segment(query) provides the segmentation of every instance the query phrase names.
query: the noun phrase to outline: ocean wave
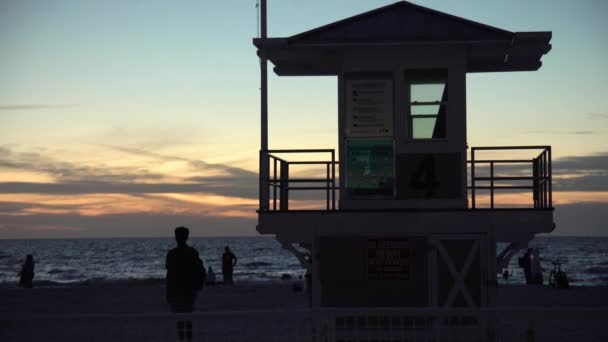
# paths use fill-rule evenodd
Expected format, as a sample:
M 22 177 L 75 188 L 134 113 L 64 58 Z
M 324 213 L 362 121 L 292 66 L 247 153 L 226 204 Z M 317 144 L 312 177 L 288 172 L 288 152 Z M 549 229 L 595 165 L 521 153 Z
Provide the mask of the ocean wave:
M 127 284 L 132 283 L 161 282 L 165 273 L 164 264 L 166 253 L 174 245 L 170 239 L 135 239 L 62 240 L 12 241 L 0 240 L 0 287 L 5 282 L 10 282 L 14 287 L 19 279 L 17 273 L 21 268 L 24 253 L 33 249 L 38 253 L 35 258 L 36 265 L 34 281 L 51 281 L 37 286 L 56 286 L 89 285 L 119 283 Z M 273 281 L 279 279 L 284 273 L 297 277 L 305 273 L 296 257 L 283 249 L 274 239 L 265 237 L 252 238 L 192 238 L 207 266 L 212 266 L 221 282 L 221 254 L 225 245 L 231 245 L 239 258 L 238 264 L 235 268 L 236 281 Z M 554 268 L 550 261 L 568 256 L 568 261 L 561 266 L 572 282 L 578 282 L 585 285 L 608 285 L 608 253 L 608 239 L 544 238 L 538 237 L 533 245 L 545 248 L 541 254 L 546 282 L 549 271 Z M 524 284 L 523 270 L 516 266 L 517 258 L 510 261 L 514 276 L 507 282 L 514 284 Z M 502 243 L 498 245 L 504 248 L 507 244 Z M 585 248 L 577 249 L 584 244 Z
M 104 278 L 98 277 L 100 278 L 94 278 L 85 280 L 81 282 L 81 285 L 117 285 L 115 284 L 124 285 L 150 284 L 164 284 L 165 280 L 164 278 L 130 278 L 112 279 Z
M 71 268 L 53 268 L 47 271 L 46 272 L 46 273 L 51 274 L 73 274 L 78 272 L 78 270 Z
M 590 267 L 585 270 L 585 273 L 594 274 L 608 274 L 608 267 Z
M 253 261 L 255 262 L 251 262 L 242 264 L 244 266 L 252 267 L 269 266 L 273 265 L 272 263 L 260 261 Z
M 115 279 L 110 279 L 103 277 L 95 277 L 95 278 L 76 280 L 71 281 L 49 280 L 46 279 L 42 280 L 33 280 L 33 287 L 54 287 L 77 286 L 91 286 L 114 285 L 130 285 L 153 284 L 164 284 L 165 280 L 164 278 L 137 278 Z M 4 281 L 0 282 L 0 287 L 12 287 L 18 285 L 18 281 Z
M 33 283 L 33 287 L 48 287 L 69 286 L 73 286 L 81 284 L 81 282 L 73 281 L 63 281 L 43 280 L 34 280 Z M 18 281 L 14 280 L 16 281 L 6 281 L 0 282 L 0 287 L 14 287 L 18 286 Z

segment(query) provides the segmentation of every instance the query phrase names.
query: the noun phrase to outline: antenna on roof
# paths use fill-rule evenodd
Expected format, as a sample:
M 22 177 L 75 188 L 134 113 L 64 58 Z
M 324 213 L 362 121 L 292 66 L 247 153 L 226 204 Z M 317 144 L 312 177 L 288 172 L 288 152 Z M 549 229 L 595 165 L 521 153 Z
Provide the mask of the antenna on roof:
M 256 23 L 257 37 L 260 38 L 260 2 L 261 1 L 257 0 L 255 5 L 256 11 L 256 17 L 257 21 Z
M 266 40 L 267 36 L 267 2 L 266 0 L 262 0 L 258 0 L 258 6 L 260 7 L 261 19 L 261 38 Z M 260 2 L 260 1 L 261 1 L 261 5 Z

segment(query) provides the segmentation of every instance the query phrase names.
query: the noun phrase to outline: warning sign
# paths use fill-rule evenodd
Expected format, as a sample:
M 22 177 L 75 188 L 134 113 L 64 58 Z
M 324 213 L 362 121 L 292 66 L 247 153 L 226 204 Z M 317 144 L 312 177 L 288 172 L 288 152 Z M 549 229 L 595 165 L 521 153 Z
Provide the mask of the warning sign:
M 393 135 L 393 84 L 392 80 L 346 80 L 346 103 L 347 107 L 346 124 L 347 124 L 346 133 L 347 137 L 387 137 Z
M 369 280 L 410 280 L 411 273 L 410 264 L 410 249 L 408 243 L 408 239 L 368 239 L 367 246 L 367 276 Z

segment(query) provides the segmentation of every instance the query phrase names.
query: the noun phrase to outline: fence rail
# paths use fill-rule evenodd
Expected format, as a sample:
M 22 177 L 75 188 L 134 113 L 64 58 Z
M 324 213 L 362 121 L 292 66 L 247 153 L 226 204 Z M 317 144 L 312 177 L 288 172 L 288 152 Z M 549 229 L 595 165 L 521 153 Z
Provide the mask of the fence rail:
M 331 149 L 301 149 L 297 150 L 268 150 L 267 157 L 265 163 L 269 163 L 272 171 L 267 183 L 272 195 L 271 201 L 273 206 L 268 206 L 270 211 L 289 211 L 289 196 L 291 191 L 308 191 L 312 190 L 321 191 L 325 191 L 326 206 L 326 210 L 336 210 L 336 169 L 335 150 Z M 325 166 L 325 177 L 313 178 L 290 178 L 290 165 L 318 165 Z M 278 157 L 277 154 L 329 154 L 331 159 L 320 161 L 313 160 L 297 161 L 291 161 Z
M 553 207 L 552 196 L 552 177 L 551 146 L 497 146 L 495 147 L 471 147 L 471 159 L 467 162 L 470 167 L 470 181 L 467 187 L 471 199 L 469 209 L 483 209 L 479 199 L 481 192 L 489 192 L 489 209 L 496 209 L 496 196 L 498 192 L 507 193 L 511 191 L 527 191 L 533 195 L 529 206 L 536 209 L 549 209 Z M 297 149 L 293 150 L 279 149 L 264 152 L 260 154 L 261 162 L 261 174 L 260 183 L 262 191 L 260 197 L 260 211 L 269 212 L 282 212 L 293 210 L 290 206 L 290 194 L 294 191 L 319 191 L 325 193 L 325 210 L 330 211 L 336 211 L 336 192 L 338 188 L 336 184 L 336 168 L 339 163 L 335 159 L 335 149 Z M 529 151 L 534 154 L 532 158 L 490 159 L 477 159 L 481 152 L 504 152 L 506 151 Z M 325 167 L 318 177 L 294 177 L 290 174 L 296 165 Z M 318 155 L 321 154 L 329 155 L 326 160 L 290 160 L 282 155 Z M 526 175 L 516 174 L 503 174 L 509 169 L 527 173 Z M 480 171 L 487 171 L 489 175 L 480 175 Z M 518 209 L 522 205 L 513 205 Z
M 552 208 L 552 179 L 551 146 L 497 146 L 495 147 L 475 147 L 471 148 L 471 160 L 467 161 L 470 166 L 470 184 L 467 188 L 470 190 L 471 202 L 471 209 L 478 209 L 477 197 L 479 190 L 490 190 L 490 208 L 495 209 L 495 192 L 498 190 L 531 190 L 533 198 L 533 208 L 540 209 L 545 209 Z M 520 151 L 523 150 L 536 151 L 540 150 L 541 152 L 531 159 L 486 159 L 476 160 L 476 153 L 482 152 L 513 151 Z M 515 165 L 524 166 L 529 163 L 531 172 L 531 176 L 496 176 L 496 167 L 499 165 Z M 481 165 L 489 167 L 489 176 L 477 177 L 477 168 Z M 524 185 L 518 184 L 508 184 L 513 181 L 518 182 L 527 181 L 528 183 Z M 489 185 L 478 185 L 478 182 L 489 182 Z
M 516 341 L 528 342 L 541 341 L 608 341 L 608 332 L 604 328 L 608 314 L 608 309 L 560 308 L 540 309 L 536 308 L 447 309 L 369 308 L 357 308 L 355 309 L 336 309 L 322 310 L 316 316 L 318 331 L 325 332 L 326 340 L 340 342 L 387 341 L 395 342 L 416 341 L 432 342 L 445 341 L 481 342 Z
M 229 311 L 217 312 L 199 312 L 191 314 L 30 314 L 26 315 L 0 314 L 0 340 L 5 342 L 30 341 L 113 341 L 146 342 L 178 340 L 177 321 L 188 320 L 192 322 L 192 341 L 218 342 L 245 341 L 281 342 L 286 341 L 306 342 L 421 341 L 427 342 L 480 341 L 496 342 L 515 341 L 527 342 L 536 341 L 608 341 L 608 331 L 605 327 L 608 315 L 608 308 L 587 309 L 583 308 L 528 308 L 442 309 L 393 308 L 330 308 L 316 309 Z

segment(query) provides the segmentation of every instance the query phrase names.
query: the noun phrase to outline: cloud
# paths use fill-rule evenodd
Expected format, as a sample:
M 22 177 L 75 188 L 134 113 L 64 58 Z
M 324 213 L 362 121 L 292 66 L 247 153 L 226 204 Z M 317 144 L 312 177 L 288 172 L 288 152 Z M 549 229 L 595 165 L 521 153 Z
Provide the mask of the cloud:
M 217 236 L 256 235 L 255 226 L 256 220 L 252 218 L 191 215 L 193 214 L 154 213 L 143 214 L 139 213 L 133 213 L 98 216 L 88 216 L 69 214 L 41 214 L 22 216 L 16 216 L 0 215 L 0 236 L 7 239 L 18 238 L 28 238 L 113 237 L 172 237 L 174 227 L 183 225 L 189 227 L 191 236 Z
M 99 183 L 108 182 L 132 182 L 144 177 L 147 180 L 160 179 L 161 175 L 152 174 L 141 168 L 124 167 L 120 168 L 116 167 L 107 167 L 103 165 L 99 165 L 89 166 L 56 160 L 36 152 L 16 152 L 6 146 L 0 146 L 0 168 L 5 168 L 23 171 L 27 171 L 44 173 L 52 175 L 59 181 L 71 182 L 76 181 L 86 182 L 90 181 Z
M 608 171 L 608 152 L 601 153 L 595 154 L 588 156 L 562 157 L 553 162 L 554 171 L 565 173 L 570 173 L 584 171 Z
M 608 191 L 608 153 L 602 153 L 589 156 L 571 157 L 560 158 L 553 163 L 553 168 L 554 190 L 565 191 Z
M 0 105 L 0 111 L 6 111 L 27 110 L 50 109 L 61 109 L 75 107 L 80 106 L 77 104 L 21 104 L 17 105 Z
M 608 152 L 604 152 L 587 156 L 564 157 L 552 160 L 553 191 L 608 191 Z M 532 170 L 531 163 L 525 164 L 511 164 L 495 165 L 495 176 L 532 176 Z M 489 167 L 485 165 L 476 166 L 476 176 L 489 176 Z M 523 183 L 529 184 L 531 181 L 515 181 L 510 183 L 523 185 Z M 524 192 L 522 191 L 511 191 L 514 192 Z M 507 185 L 503 183 L 500 185 Z
M 30 153 L 16 152 L 5 146 L 0 148 L 0 168 L 46 173 L 51 175 L 57 180 L 52 183 L 26 182 L 8 182 L 0 183 L 0 193 L 35 193 L 60 194 L 125 193 L 129 194 L 150 193 L 183 193 L 204 192 L 226 196 L 233 196 L 249 198 L 257 198 L 258 184 L 256 172 L 228 165 L 208 163 L 204 161 L 164 155 L 139 149 L 115 148 L 121 151 L 150 157 L 160 161 L 184 161 L 192 168 L 194 173 L 207 174 L 207 176 L 189 177 L 181 178 L 177 181 L 167 182 L 168 177 L 179 178 L 179 174 L 172 175 L 150 172 L 147 167 L 138 165 L 126 167 L 121 167 L 102 165 L 82 165 L 56 160 L 37 153 Z
M 40 183 L 20 182 L 4 182 L 0 183 L 0 193 L 10 194 L 13 193 L 36 193 L 62 195 L 87 194 L 112 194 L 116 193 L 131 194 L 162 193 L 207 193 L 225 196 L 229 196 L 249 198 L 257 198 L 257 182 L 251 183 L 243 180 L 224 178 L 209 177 L 203 178 L 198 182 L 194 183 L 139 183 L 99 181 L 83 182 Z
M 40 209 L 44 210 L 62 212 L 74 212 L 81 208 L 85 207 L 87 205 L 85 204 L 72 203 L 68 204 L 56 204 L 38 203 L 40 202 L 32 203 L 22 202 L 0 201 L 0 214 L 7 215 L 22 215 L 33 209 L 40 210 Z
M 162 154 L 139 148 L 113 146 L 105 145 L 105 147 L 131 154 L 149 157 L 164 161 L 183 161 L 188 163 L 196 169 L 205 170 L 214 170 L 226 173 L 226 175 L 236 177 L 253 177 L 257 178 L 257 173 L 245 169 L 222 164 L 207 163 L 207 162 L 200 160 Z
M 198 215 L 186 213 L 160 213 L 132 213 L 114 214 L 99 216 L 91 216 L 72 214 L 38 214 L 23 216 L 13 216 L 0 214 L 0 235 L 4 238 L 54 238 L 89 237 L 171 237 L 175 226 L 183 225 L 190 228 L 192 236 L 213 236 L 256 235 L 255 227 L 256 221 L 254 217 L 225 217 L 210 215 Z M 556 229 L 553 234 L 558 235 L 585 236 L 608 236 L 606 226 L 608 207 L 608 203 L 587 202 L 557 206 L 555 214 Z

